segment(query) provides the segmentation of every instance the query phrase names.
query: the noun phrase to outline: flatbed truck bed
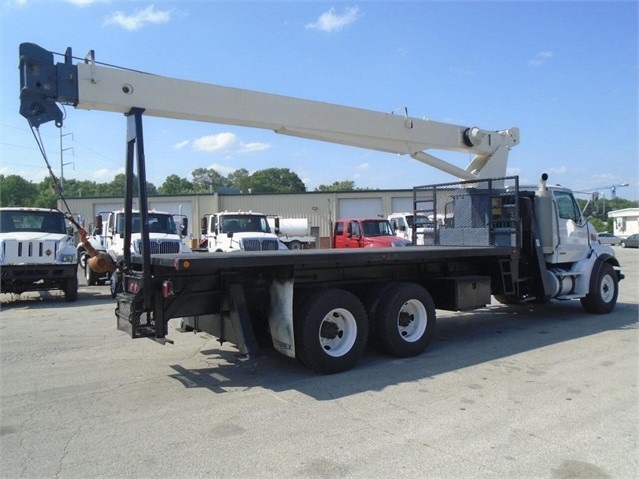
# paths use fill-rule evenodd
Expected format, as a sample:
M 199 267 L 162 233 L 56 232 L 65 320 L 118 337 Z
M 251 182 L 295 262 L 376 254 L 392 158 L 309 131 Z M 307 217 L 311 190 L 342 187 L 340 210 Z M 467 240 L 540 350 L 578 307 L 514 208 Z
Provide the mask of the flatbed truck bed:
M 416 321 L 418 333 L 404 332 L 408 336 L 416 334 L 415 339 L 390 348 L 390 354 L 410 357 L 425 348 L 435 328 L 435 309 L 466 310 L 482 307 L 489 303 L 492 291 L 503 292 L 503 270 L 510 270 L 518 261 L 518 248 L 502 246 L 429 246 L 421 247 L 242 252 L 238 253 L 200 253 L 152 256 L 148 270 L 142 272 L 142 263 L 133 258 L 131 272 L 124 276 L 123 292 L 118 294 L 118 328 L 127 332 L 134 338 L 149 337 L 160 342 L 168 342 L 168 320 L 181 317 L 183 330 L 203 331 L 236 345 L 243 355 L 259 356 L 261 347 L 269 338 L 277 350 L 294 358 L 311 348 L 301 334 L 307 325 L 315 331 L 318 313 L 321 318 L 346 316 L 334 333 L 323 331 L 328 343 L 340 343 L 340 335 L 349 324 L 362 338 L 353 340 L 354 356 L 329 357 L 329 364 L 324 364 L 318 351 L 302 362 L 320 372 L 337 372 L 352 367 L 364 348 L 369 332 L 368 318 L 377 315 L 382 302 L 400 309 L 407 304 L 415 310 L 407 312 L 395 311 L 395 316 L 405 314 L 408 322 Z M 324 344 L 323 348 L 340 350 L 339 345 Z M 378 321 L 371 320 L 371 331 L 379 329 Z M 317 313 L 324 305 L 328 310 Z
M 226 268 L 292 266 L 298 267 L 324 265 L 346 266 L 354 264 L 360 265 L 368 263 L 375 266 L 386 263 L 398 264 L 417 261 L 456 261 L 464 258 L 509 257 L 517 253 L 517 248 L 492 246 L 415 246 L 402 248 L 339 249 L 262 251 L 225 253 L 208 253 L 169 255 L 158 254 L 151 257 L 152 270 L 161 272 L 187 270 L 194 272 L 203 271 L 208 273 L 216 269 Z M 186 261 L 188 266 L 183 266 Z

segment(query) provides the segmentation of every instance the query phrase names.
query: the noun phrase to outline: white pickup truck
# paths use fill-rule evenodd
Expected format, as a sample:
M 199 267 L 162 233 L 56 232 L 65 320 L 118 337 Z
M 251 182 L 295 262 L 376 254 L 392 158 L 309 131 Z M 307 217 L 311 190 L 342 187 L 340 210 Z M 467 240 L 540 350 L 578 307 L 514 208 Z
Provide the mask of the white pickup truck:
M 181 240 L 186 234 L 187 223 L 177 225 L 174 216 L 170 213 L 151 210 L 148 214 L 149 234 L 151 254 L 170 253 L 174 254 L 191 252 L 190 248 Z M 124 209 L 100 214 L 96 216 L 93 231 L 87 238 L 96 251 L 106 251 L 115 263 L 122 259 L 124 251 L 124 226 L 125 222 Z M 87 264 L 88 254 L 81 242 L 77 247 L 78 261 L 85 274 L 87 285 L 105 284 L 110 279 L 110 273 L 95 273 Z M 141 232 L 139 211 L 133 210 L 131 238 L 131 255 L 141 255 Z
M 35 291 L 59 289 L 63 291 L 67 302 L 77 301 L 78 292 L 77 261 L 73 228 L 69 226 L 63 213 L 54 209 L 6 207 L 0 209 L 0 257 L 1 279 L 0 288 L 2 292 L 20 294 L 27 291 Z

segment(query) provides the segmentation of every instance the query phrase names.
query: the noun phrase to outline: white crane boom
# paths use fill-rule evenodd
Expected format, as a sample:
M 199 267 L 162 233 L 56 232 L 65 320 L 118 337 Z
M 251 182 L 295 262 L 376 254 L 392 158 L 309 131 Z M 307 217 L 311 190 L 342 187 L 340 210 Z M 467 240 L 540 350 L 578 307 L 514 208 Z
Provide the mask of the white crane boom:
M 21 113 L 35 126 L 53 119 L 61 126 L 62 116 L 55 112 L 55 102 L 70 104 L 81 109 L 128 113 L 133 108 L 142 108 L 145 115 L 268 129 L 283 134 L 410 156 L 461 179 L 473 179 L 505 176 L 509 149 L 519 143 L 519 130 L 515 128 L 497 131 L 462 126 L 321 102 L 160 76 L 96 64 L 92 56 L 83 63 L 72 65 L 69 48 L 64 64 L 53 65 L 53 54 L 33 44 L 22 44 L 20 48 L 21 90 Z M 475 154 L 469 165 L 463 169 L 429 154 L 425 150 L 444 150 Z

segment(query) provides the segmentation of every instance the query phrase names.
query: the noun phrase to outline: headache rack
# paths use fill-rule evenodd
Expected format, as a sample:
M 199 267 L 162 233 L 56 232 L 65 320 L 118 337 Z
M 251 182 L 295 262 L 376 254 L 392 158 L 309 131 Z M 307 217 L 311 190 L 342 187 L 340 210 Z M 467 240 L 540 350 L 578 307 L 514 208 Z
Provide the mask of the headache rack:
M 413 187 L 413 206 L 415 215 L 422 215 L 428 217 L 428 225 L 423 233 L 425 245 L 446 246 L 502 246 L 521 247 L 521 231 L 519 217 L 519 178 L 514 176 L 501 178 L 464 181 L 424 186 Z M 415 245 L 418 233 L 413 232 Z

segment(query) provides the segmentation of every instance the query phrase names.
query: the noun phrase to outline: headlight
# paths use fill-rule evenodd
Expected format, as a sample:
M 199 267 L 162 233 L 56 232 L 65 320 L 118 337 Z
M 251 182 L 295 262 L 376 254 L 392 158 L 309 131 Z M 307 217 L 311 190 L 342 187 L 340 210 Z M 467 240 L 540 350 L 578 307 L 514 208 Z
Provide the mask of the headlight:
M 76 255 L 74 254 L 64 254 L 60 256 L 60 261 L 63 263 L 72 263 L 76 262 Z

